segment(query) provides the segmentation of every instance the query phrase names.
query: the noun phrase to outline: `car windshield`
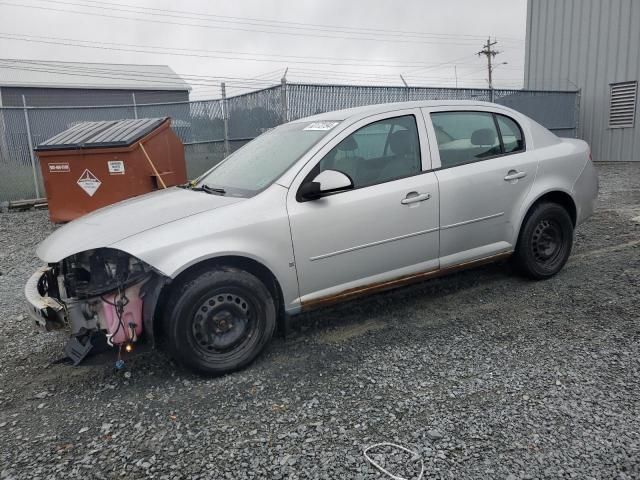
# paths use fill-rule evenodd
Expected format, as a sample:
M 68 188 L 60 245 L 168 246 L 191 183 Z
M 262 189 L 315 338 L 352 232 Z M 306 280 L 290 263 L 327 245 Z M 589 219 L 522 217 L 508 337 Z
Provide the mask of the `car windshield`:
M 200 188 L 219 189 L 222 193 L 235 196 L 252 196 L 269 186 L 300 158 L 306 152 L 340 122 L 330 121 L 321 122 L 299 122 L 282 125 L 264 133 L 244 146 L 197 180 L 195 185 Z

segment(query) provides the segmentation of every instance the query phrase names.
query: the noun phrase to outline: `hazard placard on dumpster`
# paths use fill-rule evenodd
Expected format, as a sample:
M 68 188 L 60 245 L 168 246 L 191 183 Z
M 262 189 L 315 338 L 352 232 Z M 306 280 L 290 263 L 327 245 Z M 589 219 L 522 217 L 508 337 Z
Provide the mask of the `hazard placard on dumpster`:
M 79 179 L 78 179 L 77 183 L 89 196 L 93 196 L 101 184 L 100 180 L 90 171 L 86 168 L 83 173 Z

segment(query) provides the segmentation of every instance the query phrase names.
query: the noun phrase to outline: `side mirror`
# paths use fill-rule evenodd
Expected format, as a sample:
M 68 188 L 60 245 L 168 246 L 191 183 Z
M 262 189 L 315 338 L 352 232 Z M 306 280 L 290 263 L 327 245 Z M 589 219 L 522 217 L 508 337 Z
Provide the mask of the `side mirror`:
M 352 180 L 344 173 L 334 170 L 324 170 L 313 179 L 313 181 L 304 183 L 299 190 L 299 196 L 306 200 L 315 200 L 329 194 L 348 190 L 354 187 Z

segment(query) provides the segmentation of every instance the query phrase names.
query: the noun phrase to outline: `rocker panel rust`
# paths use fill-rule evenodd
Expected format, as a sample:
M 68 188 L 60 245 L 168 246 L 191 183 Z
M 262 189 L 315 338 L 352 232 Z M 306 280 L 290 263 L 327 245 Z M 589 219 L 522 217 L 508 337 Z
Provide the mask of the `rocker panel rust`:
M 429 279 L 444 276 L 451 273 L 499 261 L 507 258 L 511 256 L 513 252 L 507 252 L 463 263 L 444 268 L 411 274 L 399 277 L 394 279 L 362 286 L 351 288 L 335 294 L 302 302 L 301 307 L 302 311 L 305 312 L 318 308 L 332 305 L 371 294 L 380 292 L 402 286 L 408 285 Z

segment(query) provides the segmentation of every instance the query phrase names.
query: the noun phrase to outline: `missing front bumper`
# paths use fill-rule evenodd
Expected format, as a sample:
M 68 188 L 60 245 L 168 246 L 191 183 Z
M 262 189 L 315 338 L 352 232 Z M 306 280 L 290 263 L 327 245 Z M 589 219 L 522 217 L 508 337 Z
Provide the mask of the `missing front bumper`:
M 56 266 L 43 266 L 32 275 L 27 282 L 24 289 L 28 310 L 37 327 L 45 331 L 67 329 L 71 334 L 65 350 L 65 355 L 77 364 L 91 352 L 104 350 L 111 347 L 125 345 L 130 348 L 132 344 L 137 342 L 143 334 L 155 345 L 154 324 L 154 313 L 162 290 L 167 281 L 166 277 L 150 272 L 137 278 L 137 282 L 117 288 L 114 291 L 83 298 L 67 298 L 63 281 Z

